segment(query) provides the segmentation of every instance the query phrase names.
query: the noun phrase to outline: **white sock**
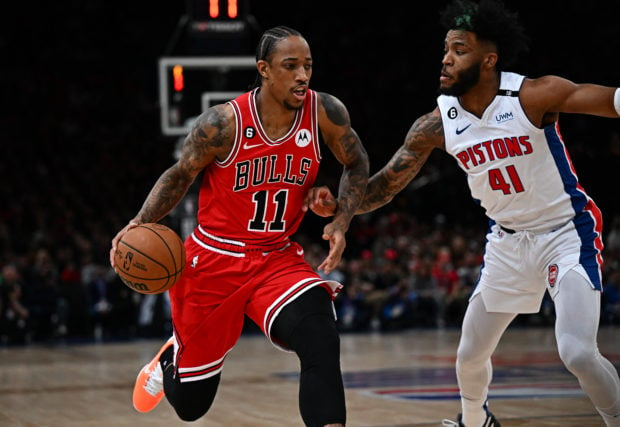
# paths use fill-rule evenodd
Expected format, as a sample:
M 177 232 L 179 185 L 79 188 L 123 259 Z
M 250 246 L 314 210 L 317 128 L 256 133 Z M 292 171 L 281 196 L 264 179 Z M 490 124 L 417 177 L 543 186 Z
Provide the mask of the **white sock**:
M 603 419 L 607 427 L 620 427 L 620 413 L 619 413 L 615 415 L 610 415 L 602 411 L 601 409 L 597 408 L 597 410 Z
M 482 426 L 486 419 L 486 413 L 483 407 L 485 400 L 472 400 L 461 398 L 462 410 L 462 420 L 463 424 L 467 427 L 478 427 Z

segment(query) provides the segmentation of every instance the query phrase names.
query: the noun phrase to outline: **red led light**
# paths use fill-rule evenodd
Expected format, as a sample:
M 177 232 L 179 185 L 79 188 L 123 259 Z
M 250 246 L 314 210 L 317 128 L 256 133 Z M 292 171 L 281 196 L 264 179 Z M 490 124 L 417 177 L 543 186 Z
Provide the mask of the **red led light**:
M 238 4 L 237 0 L 228 0 L 228 17 L 232 19 L 237 18 L 238 16 Z
M 175 91 L 178 92 L 182 91 L 184 89 L 184 85 L 183 68 L 181 65 L 175 65 L 173 68 L 173 86 Z
M 214 19 L 218 17 L 219 15 L 219 0 L 209 0 L 209 16 Z

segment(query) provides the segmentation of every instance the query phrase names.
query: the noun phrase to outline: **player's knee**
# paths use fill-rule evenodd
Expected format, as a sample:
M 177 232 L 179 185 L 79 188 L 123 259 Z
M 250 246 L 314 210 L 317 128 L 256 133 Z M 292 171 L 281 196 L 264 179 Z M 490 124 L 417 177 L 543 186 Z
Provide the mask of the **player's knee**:
M 333 317 L 323 314 L 306 316 L 295 328 L 290 340 L 291 348 L 298 356 L 303 366 L 322 364 L 339 364 L 340 346 L 340 338 Z
M 199 419 L 206 414 L 209 410 L 214 400 L 214 396 L 204 396 L 201 402 L 192 402 L 185 400 L 180 400 L 176 402 L 173 406 L 177 415 L 182 421 L 189 422 L 195 421 Z
M 293 346 L 298 348 L 309 347 L 308 341 L 316 342 L 317 346 L 328 345 L 334 345 L 334 340 L 339 340 L 337 332 L 331 296 L 321 287 L 317 286 L 304 292 L 300 297 L 286 306 L 275 320 L 271 330 L 271 337 L 285 347 L 295 350 Z M 322 340 L 326 342 L 317 342 Z
M 211 407 L 215 397 L 219 383 L 220 375 L 199 381 L 185 383 L 181 383 L 176 379 L 173 389 L 166 389 L 166 396 L 168 400 L 173 407 L 178 417 L 182 420 L 187 422 L 196 421 L 207 413 Z
M 206 414 L 210 407 L 210 403 L 207 407 L 184 407 L 184 405 L 176 406 L 174 408 L 177 415 L 182 421 L 188 422 L 192 422 L 197 420 Z
M 572 336 L 566 334 L 558 340 L 558 349 L 560 358 L 567 369 L 576 376 L 579 377 L 582 372 L 586 372 L 592 366 L 593 360 L 599 357 L 597 349 L 589 345 L 585 345 L 584 343 Z
M 481 353 L 480 349 L 476 349 L 475 346 L 470 345 L 466 345 L 461 343 L 457 350 L 457 365 L 466 367 L 469 365 L 477 364 L 483 362 L 486 356 Z

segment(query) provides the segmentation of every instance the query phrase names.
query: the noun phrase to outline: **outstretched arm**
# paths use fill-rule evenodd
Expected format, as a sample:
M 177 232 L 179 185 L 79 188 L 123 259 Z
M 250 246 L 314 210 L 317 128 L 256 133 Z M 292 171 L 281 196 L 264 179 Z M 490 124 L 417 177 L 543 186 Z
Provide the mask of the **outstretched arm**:
M 321 93 L 319 107 L 319 126 L 325 141 L 337 160 L 343 165 L 343 171 L 340 179 L 337 202 L 337 207 L 332 222 L 324 227 L 323 239 L 330 241 L 330 252 L 319 268 L 329 273 L 338 265 L 345 247 L 344 234 L 348 229 L 353 216 L 364 195 L 369 175 L 369 163 L 368 156 L 356 132 L 352 129 L 348 112 L 343 103 L 329 94 Z
M 418 118 L 411 127 L 407 134 L 404 143 L 396 152 L 384 167 L 370 178 L 364 199 L 357 211 L 358 214 L 372 211 L 390 202 L 419 172 L 435 147 L 443 147 L 443 128 L 439 110 L 435 109 L 434 111 Z
M 360 214 L 372 211 L 390 202 L 419 172 L 435 147 L 443 149 L 444 145 L 443 127 L 439 110 L 435 110 L 418 118 L 410 128 L 403 144 L 395 153 L 385 166 L 369 179 L 364 198 L 355 213 Z M 323 216 L 333 215 L 339 208 L 336 204 L 333 196 L 326 187 L 317 187 L 310 191 L 306 200 L 306 206 L 318 215 Z
M 558 76 L 549 75 L 534 79 L 529 79 L 524 82 L 521 92 L 521 100 L 526 112 L 533 123 L 541 127 L 558 120 L 559 113 L 572 113 L 594 115 L 602 117 L 617 118 L 620 114 L 620 93 L 617 88 L 587 83 L 579 84 Z

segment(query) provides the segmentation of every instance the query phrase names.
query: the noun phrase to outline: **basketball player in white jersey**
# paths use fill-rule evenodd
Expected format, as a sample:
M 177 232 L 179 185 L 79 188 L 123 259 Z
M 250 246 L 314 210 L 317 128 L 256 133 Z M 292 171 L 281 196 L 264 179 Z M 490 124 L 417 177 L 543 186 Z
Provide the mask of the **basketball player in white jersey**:
M 317 267 L 328 273 L 338 265 L 345 247 L 345 233 L 365 190 L 369 171 L 368 156 L 351 124 L 347 108 L 334 96 L 309 89 L 313 60 L 308 43 L 298 31 L 283 25 L 264 31 L 256 51 L 258 79 L 254 89 L 224 104 L 213 106 L 199 116 L 185 140 L 179 160 L 161 175 L 136 216 L 113 240 L 110 258 L 113 266 L 116 247 L 122 235 L 137 224 L 160 221 L 179 203 L 198 174 L 203 172 L 199 193 L 198 226 L 185 242 L 187 265 L 179 282 L 169 290 L 174 334 L 138 375 L 133 392 L 133 406 L 140 412 L 152 411 L 165 396 L 182 421 L 195 421 L 207 413 L 215 399 L 226 357 L 241 335 L 245 316 L 250 317 L 277 348 L 296 354 L 300 362 L 299 406 L 304 425 L 342 427 L 347 420 L 340 360 L 339 340 L 332 301 L 341 285 L 321 277 L 304 258 L 304 250 L 290 238 L 297 230 L 304 216 L 302 205 L 318 174 L 323 143 L 343 166 L 339 189 L 338 213 L 324 228 L 323 238 L 329 241 L 330 249 L 326 259 Z
M 433 150 L 438 148 L 452 155 L 466 173 L 472 197 L 480 202 L 490 220 L 481 275 L 465 314 L 456 365 L 462 410 L 455 421 L 445 420 L 443 425 L 475 427 L 501 425 L 487 407 L 488 388 L 492 377 L 491 356 L 505 330 L 518 314 L 538 312 L 545 292 L 549 292 L 555 304 L 556 317 L 555 330 L 560 357 L 569 371 L 575 375 L 607 426 L 620 426 L 620 381 L 615 367 L 599 353 L 597 342 L 601 289 L 601 212 L 580 185 L 560 133 L 558 121 L 560 113 L 578 113 L 618 119 L 620 113 L 620 89 L 592 84 L 577 84 L 557 76 L 531 78 L 505 71 L 527 46 L 524 34 L 515 14 L 505 10 L 501 2 L 484 0 L 479 3 L 455 0 L 442 13 L 442 22 L 447 29 L 437 108 L 416 120 L 410 129 L 403 144 L 384 167 L 371 178 L 358 214 L 384 206 L 415 177 Z M 317 188 L 310 193 L 306 206 L 322 216 L 330 215 L 333 210 L 332 196 L 326 188 Z

